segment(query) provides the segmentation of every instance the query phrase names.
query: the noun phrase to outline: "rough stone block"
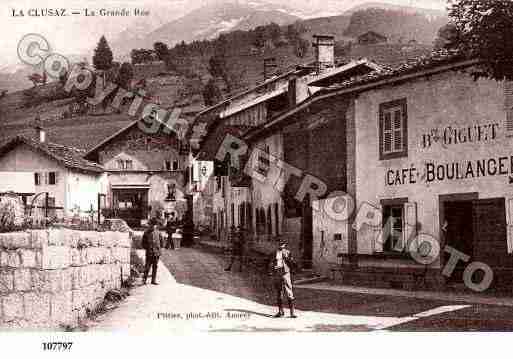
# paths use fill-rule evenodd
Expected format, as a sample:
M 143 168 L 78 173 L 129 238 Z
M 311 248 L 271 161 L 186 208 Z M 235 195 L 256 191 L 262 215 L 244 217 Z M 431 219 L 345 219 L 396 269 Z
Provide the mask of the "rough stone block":
M 30 247 L 36 249 L 40 249 L 48 245 L 48 231 L 46 230 L 33 230 L 29 232 L 30 234 Z
M 73 267 L 71 268 L 72 284 L 72 289 L 76 289 L 80 288 L 81 284 L 81 275 L 82 267 Z
M 68 241 L 69 246 L 73 248 L 77 248 L 79 244 L 81 237 L 81 235 L 79 231 L 70 231 Z
M 118 247 L 122 247 L 127 248 L 131 247 L 131 241 L 130 236 L 128 232 L 118 232 L 118 237 L 119 235 L 118 242 Z
M 31 273 L 32 287 L 34 290 L 42 292 L 59 292 L 62 286 L 61 277 L 61 270 L 33 270 Z
M 73 284 L 73 277 L 74 273 L 73 272 L 73 268 L 67 268 L 69 269 L 65 269 L 61 270 L 62 285 L 61 290 L 64 291 L 68 291 L 72 290 Z
M 16 251 L 12 250 L 5 250 L 1 252 L 0 253 L 0 258 L 1 266 L 5 268 L 19 268 L 21 263 L 20 257 L 18 253 Z
M 48 245 L 51 246 L 63 246 L 67 243 L 66 238 L 66 236 L 70 235 L 70 231 L 69 230 L 60 228 L 61 229 L 50 229 L 48 232 Z
M 21 294 L 17 293 L 13 293 L 2 298 L 2 305 L 4 320 L 5 322 L 9 322 L 14 320 L 23 318 L 24 313 L 23 308 L 23 298 Z
M 71 262 L 71 266 L 75 267 L 83 265 L 81 263 L 81 258 L 80 251 L 77 249 L 73 247 L 71 247 L 70 250 Z
M 12 233 L 4 233 L 0 235 L 0 246 L 7 249 L 30 248 L 30 232 L 14 232 Z
M 63 246 L 49 246 L 42 249 L 42 269 L 60 269 L 68 267 L 71 265 L 71 256 L 69 247 Z
M 63 326 L 75 326 L 77 323 L 76 317 L 73 312 L 73 294 L 71 290 L 50 295 L 51 297 L 51 306 L 50 312 L 51 320 L 52 324 L 56 327 Z
M 20 249 L 19 252 L 19 256 L 21 260 L 21 264 L 20 262 L 21 267 L 28 268 L 37 268 L 36 253 L 34 250 L 30 249 Z
M 33 323 L 40 324 L 45 324 L 49 325 L 50 319 L 50 293 L 30 292 L 23 295 L 25 311 L 25 319 Z
M 4 270 L 5 271 L 0 271 L 0 294 L 5 294 L 13 291 L 14 289 L 14 277 L 12 271 Z
M 99 237 L 97 235 L 98 232 L 92 231 L 84 231 L 83 233 L 86 238 L 87 238 L 89 243 L 90 243 L 90 246 L 96 247 L 100 245 Z
M 129 278 L 130 274 L 130 264 L 126 264 L 126 263 L 122 265 L 122 272 L 123 280 L 125 280 Z
M 14 272 L 14 287 L 16 291 L 27 291 L 32 289 L 32 280 L 31 273 L 30 269 L 16 269 Z

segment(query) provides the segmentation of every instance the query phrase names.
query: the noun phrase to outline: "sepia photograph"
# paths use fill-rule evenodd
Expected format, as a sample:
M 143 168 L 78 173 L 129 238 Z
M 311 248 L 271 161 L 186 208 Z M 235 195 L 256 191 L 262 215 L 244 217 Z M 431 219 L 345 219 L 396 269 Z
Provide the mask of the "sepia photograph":
M 300 342 L 299 333 L 322 334 L 362 333 L 368 344 L 382 333 L 406 342 L 412 334 L 495 333 L 497 338 L 513 331 L 513 0 L 44 0 L 0 1 L 0 345 L 25 333 L 52 333 L 54 340 L 36 339 L 40 352 L 74 352 L 83 337 L 110 333 L 139 334 L 158 333 L 167 337 L 207 334 L 254 339 L 266 333 L 294 334 L 291 340 Z

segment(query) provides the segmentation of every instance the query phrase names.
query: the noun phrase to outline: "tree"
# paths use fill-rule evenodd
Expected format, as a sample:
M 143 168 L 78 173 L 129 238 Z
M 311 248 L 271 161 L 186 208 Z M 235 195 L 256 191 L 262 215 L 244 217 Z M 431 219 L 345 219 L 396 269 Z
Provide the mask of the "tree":
M 449 14 L 459 33 L 457 48 L 469 57 L 481 59 L 482 63 L 483 75 L 496 80 L 513 80 L 513 40 L 513 2 L 509 0 L 449 0 Z
M 113 55 L 105 37 L 106 36 L 102 36 L 99 41 L 95 50 L 94 51 L 93 61 L 94 67 L 98 70 L 108 70 L 112 65 L 113 59 Z
M 166 60 L 169 54 L 169 49 L 167 45 L 161 42 L 155 42 L 154 45 L 154 50 L 156 55 L 159 60 L 167 62 L 166 61 Z
M 437 37 L 434 42 L 434 47 L 436 50 L 443 49 L 453 49 L 457 48 L 459 41 L 460 33 L 456 25 L 452 23 L 448 23 L 440 28 L 438 31 Z
M 136 64 L 147 63 L 153 61 L 153 54 L 154 54 L 153 50 L 143 49 L 132 49 L 130 55 L 132 64 Z
M 221 101 L 222 99 L 222 94 L 214 79 L 210 79 L 206 85 L 204 86 L 202 94 L 203 96 L 204 102 L 206 106 L 211 106 Z
M 121 88 L 128 89 L 130 84 L 130 82 L 133 78 L 134 74 L 134 72 L 133 68 L 131 64 L 127 62 L 125 62 L 121 65 L 116 82 Z
M 234 80 L 229 71 L 228 61 L 226 55 L 228 48 L 228 42 L 225 35 L 221 35 L 216 42 L 214 51 L 214 55 L 209 59 L 209 63 L 208 70 L 212 77 L 217 78 L 221 78 L 224 82 L 226 86 L 227 91 L 231 92 L 234 86 L 233 82 Z

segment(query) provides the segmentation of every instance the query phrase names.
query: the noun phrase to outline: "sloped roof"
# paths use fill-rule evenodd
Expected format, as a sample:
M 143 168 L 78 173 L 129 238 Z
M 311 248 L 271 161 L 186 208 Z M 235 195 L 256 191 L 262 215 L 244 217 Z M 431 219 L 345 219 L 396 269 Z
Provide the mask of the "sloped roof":
M 289 110 L 276 116 L 267 123 L 257 128 L 253 128 L 244 134 L 245 140 L 250 140 L 265 132 L 270 131 L 277 125 L 296 113 L 316 102 L 333 96 L 344 95 L 349 95 L 379 87 L 411 80 L 423 76 L 474 66 L 481 62 L 477 59 L 470 59 L 462 53 L 455 50 L 444 50 L 433 51 L 430 56 L 424 56 L 413 59 L 395 68 L 384 68 L 379 71 L 375 71 L 354 79 L 347 80 L 328 87 L 323 88 L 313 95 Z
M 3 144 L 0 148 L 0 156 L 4 155 L 19 145 L 25 144 L 35 151 L 43 154 L 63 165 L 68 168 L 89 172 L 101 173 L 105 170 L 101 165 L 87 160 L 84 158 L 85 152 L 75 148 L 53 143 L 44 142 L 44 143 L 39 142 L 24 136 L 17 136 Z
M 404 75 L 411 74 L 447 65 L 455 64 L 459 62 L 468 61 L 471 63 L 477 63 L 477 60 L 472 60 L 457 50 L 451 50 L 441 49 L 443 50 L 433 51 L 429 55 L 413 58 L 395 67 L 384 67 L 379 71 L 375 71 L 359 77 L 355 79 L 346 80 L 328 87 L 320 92 L 332 91 L 335 89 L 350 88 L 359 85 L 371 83 Z

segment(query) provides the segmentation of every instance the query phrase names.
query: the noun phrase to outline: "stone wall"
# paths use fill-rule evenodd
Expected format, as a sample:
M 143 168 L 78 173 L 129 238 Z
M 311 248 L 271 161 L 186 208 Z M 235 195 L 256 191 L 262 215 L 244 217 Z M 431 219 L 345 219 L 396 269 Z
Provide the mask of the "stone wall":
M 78 231 L 66 229 L 50 229 L 0 234 L 0 330 L 13 329 L 57 329 L 66 326 L 76 326 L 89 310 L 97 306 L 109 290 L 121 287 L 121 281 L 130 275 L 130 253 L 131 241 L 128 232 L 106 232 Z

